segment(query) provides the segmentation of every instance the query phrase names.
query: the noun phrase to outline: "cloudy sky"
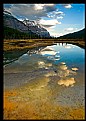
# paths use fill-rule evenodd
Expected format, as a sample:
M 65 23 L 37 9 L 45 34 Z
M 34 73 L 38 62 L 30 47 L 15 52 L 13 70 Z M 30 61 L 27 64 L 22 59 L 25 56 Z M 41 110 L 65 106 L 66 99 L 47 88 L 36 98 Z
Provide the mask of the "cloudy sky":
M 72 32 L 78 31 L 84 28 L 85 28 L 85 4 L 52 4 L 54 3 L 50 4 L 45 4 L 41 3 L 43 4 L 5 4 L 3 5 L 4 9 L 12 13 L 13 16 L 22 21 L 22 20 L 26 19 L 33 20 L 37 22 L 47 29 L 49 32 L 51 36 L 55 36 L 57 37 L 70 33 L 74 33 Z

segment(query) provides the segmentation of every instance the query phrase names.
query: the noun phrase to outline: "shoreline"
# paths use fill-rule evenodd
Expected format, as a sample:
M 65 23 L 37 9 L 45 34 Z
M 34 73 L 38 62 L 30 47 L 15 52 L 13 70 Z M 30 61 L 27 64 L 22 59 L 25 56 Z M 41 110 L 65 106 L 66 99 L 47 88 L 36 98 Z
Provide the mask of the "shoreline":
M 68 39 L 70 40 L 66 39 L 68 40 L 63 39 L 61 40 L 62 39 L 59 40 L 55 39 L 57 40 L 53 39 L 46 39 L 48 40 L 44 39 L 12 39 L 14 40 L 10 39 L 12 40 L 6 40 L 5 38 L 4 43 L 4 49 L 3 47 L 4 51 L 4 52 L 9 51 L 16 50 L 31 49 L 36 48 L 34 47 L 46 46 L 58 43 L 68 43 L 77 45 L 83 48 L 85 48 L 85 40 L 78 40 L 70 39 L 72 40 Z

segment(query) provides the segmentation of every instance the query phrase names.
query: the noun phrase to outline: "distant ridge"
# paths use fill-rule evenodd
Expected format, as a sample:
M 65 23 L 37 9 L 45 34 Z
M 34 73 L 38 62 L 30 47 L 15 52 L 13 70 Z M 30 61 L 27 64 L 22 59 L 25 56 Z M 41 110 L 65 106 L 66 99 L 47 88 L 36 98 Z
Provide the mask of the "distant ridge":
M 80 39 L 85 40 L 85 29 L 84 29 L 82 30 L 81 30 L 77 32 L 72 33 L 58 37 L 60 39 Z

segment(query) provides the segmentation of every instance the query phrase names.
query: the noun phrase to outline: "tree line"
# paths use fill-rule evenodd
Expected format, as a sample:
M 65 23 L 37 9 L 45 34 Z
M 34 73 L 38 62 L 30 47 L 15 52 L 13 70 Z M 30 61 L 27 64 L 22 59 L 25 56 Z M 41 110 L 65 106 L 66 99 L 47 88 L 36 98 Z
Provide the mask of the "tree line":
M 36 39 L 40 38 L 38 39 L 43 38 L 48 38 L 46 37 L 41 37 L 41 36 L 31 32 L 26 33 L 18 31 L 18 30 L 4 26 L 3 30 L 4 28 L 4 39 Z

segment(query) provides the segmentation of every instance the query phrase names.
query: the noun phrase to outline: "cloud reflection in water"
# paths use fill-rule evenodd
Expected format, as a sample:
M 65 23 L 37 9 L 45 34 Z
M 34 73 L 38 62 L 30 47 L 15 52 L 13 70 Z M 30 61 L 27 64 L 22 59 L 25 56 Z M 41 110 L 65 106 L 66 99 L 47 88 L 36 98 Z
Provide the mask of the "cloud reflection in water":
M 65 62 L 62 62 L 58 65 L 57 70 L 57 74 L 60 79 L 58 82 L 59 85 L 63 85 L 67 87 L 70 86 L 74 86 L 75 82 L 74 74 L 75 75 L 76 75 L 78 70 L 78 68 L 74 67 L 70 69 L 69 69 Z M 57 53 L 54 49 L 48 46 L 46 47 L 40 51 L 40 53 L 42 56 L 46 56 L 47 58 L 47 59 L 51 60 L 56 61 L 60 60 L 60 55 L 58 50 Z M 46 67 L 48 70 L 48 66 L 46 66 L 46 64 L 42 62 L 38 64 L 41 68 L 44 67 Z M 57 75 L 53 73 L 49 73 L 45 75 L 47 77 Z M 69 49 L 71 49 L 71 46 L 69 45 L 65 45 L 64 48 Z
M 48 47 L 46 47 L 39 52 L 41 55 L 54 55 L 58 52 L 56 52 L 51 48 L 47 46 Z
M 46 56 L 47 58 L 47 59 L 55 61 L 60 60 L 60 55 L 58 55 L 59 51 L 57 52 L 52 48 L 48 46 L 46 47 L 39 52 L 39 54 L 43 55 L 41 56 Z
M 65 45 L 64 48 L 69 49 L 71 49 L 71 46 L 67 45 Z
M 38 68 L 43 68 L 47 69 L 52 66 L 52 63 L 46 63 L 43 61 L 38 61 Z
M 59 85 L 63 85 L 67 87 L 70 86 L 72 87 L 73 85 L 74 87 L 75 81 L 74 77 L 70 77 L 70 75 L 73 76 L 77 74 L 76 72 L 73 72 L 79 69 L 77 68 L 72 68 L 72 70 L 68 69 L 68 68 L 65 62 L 61 62 L 58 66 L 57 72 L 58 70 L 58 76 L 61 78 L 58 82 Z
M 64 85 L 68 87 L 69 86 L 74 86 L 75 81 L 74 78 L 69 78 L 71 77 L 63 79 L 62 79 L 58 81 L 59 86 L 60 85 Z

